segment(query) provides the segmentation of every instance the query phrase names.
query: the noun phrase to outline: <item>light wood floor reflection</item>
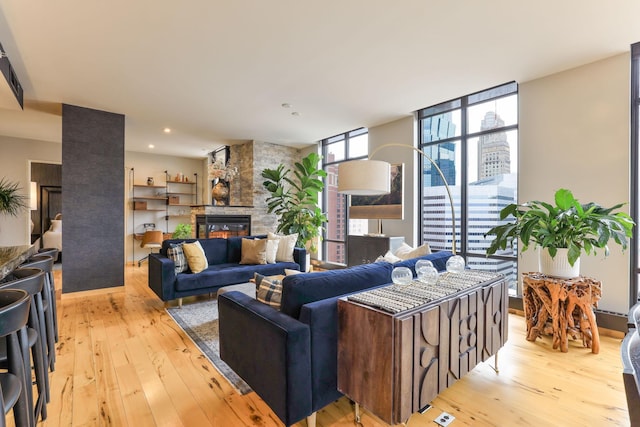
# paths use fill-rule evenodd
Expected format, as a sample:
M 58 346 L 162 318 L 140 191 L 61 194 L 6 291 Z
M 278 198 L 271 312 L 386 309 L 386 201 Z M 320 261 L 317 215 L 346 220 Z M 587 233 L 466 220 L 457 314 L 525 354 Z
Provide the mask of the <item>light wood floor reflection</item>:
M 58 290 L 60 337 L 56 370 L 51 376 L 51 402 L 48 406 L 49 418 L 39 425 L 52 426 L 283 426 L 256 393 L 239 396 L 166 313 L 162 302 L 147 287 L 147 266 L 126 266 L 125 286 L 114 289 L 62 295 Z M 581 346 L 581 342 L 571 341 L 568 354 L 552 350 L 550 337 L 533 343 L 525 340 L 523 317 L 510 313 L 509 341 L 500 352 L 500 373 L 496 374 L 488 363 L 483 363 L 436 398 L 431 409 L 422 415 L 414 414 L 407 423 L 411 427 L 432 427 L 434 419 L 444 410 L 457 418 L 450 426 L 629 426 L 621 371 L 620 350 L 621 336 L 602 336 L 600 353 L 596 355 Z M 354 426 L 354 417 L 350 401 L 343 398 L 318 412 L 317 426 Z M 378 427 L 386 425 L 364 410 L 362 422 L 364 426 Z M 61 288 L 62 278 L 59 270 L 56 274 L 57 287 Z M 307 426 L 302 420 L 296 427 Z M 13 422 L 10 413 L 6 420 Z

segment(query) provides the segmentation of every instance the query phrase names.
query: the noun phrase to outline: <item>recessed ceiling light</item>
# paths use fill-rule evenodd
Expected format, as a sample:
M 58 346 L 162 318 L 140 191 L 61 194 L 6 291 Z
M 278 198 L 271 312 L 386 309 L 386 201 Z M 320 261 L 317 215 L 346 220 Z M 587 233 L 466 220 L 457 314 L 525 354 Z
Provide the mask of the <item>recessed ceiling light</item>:
M 293 116 L 300 116 L 300 113 L 296 111 L 295 111 L 290 114 Z
M 166 127 L 163 129 L 164 133 L 171 133 L 171 129 L 167 127 Z
M 153 144 L 150 144 L 149 143 L 148 148 L 152 149 L 155 148 L 155 145 Z
M 284 108 L 290 108 L 291 106 L 291 104 L 287 103 L 283 103 L 280 105 Z

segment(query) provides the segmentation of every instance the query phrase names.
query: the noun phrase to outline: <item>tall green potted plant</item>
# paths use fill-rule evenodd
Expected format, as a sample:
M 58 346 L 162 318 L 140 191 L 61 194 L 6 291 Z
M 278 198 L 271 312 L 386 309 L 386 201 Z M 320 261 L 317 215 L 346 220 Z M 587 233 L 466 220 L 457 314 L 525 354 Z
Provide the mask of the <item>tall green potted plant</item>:
M 632 235 L 632 229 L 635 224 L 629 215 L 623 212 L 614 212 L 625 204 L 618 204 L 610 208 L 605 208 L 593 202 L 582 204 L 577 201 L 570 190 L 560 188 L 555 194 L 555 205 L 535 200 L 520 205 L 510 204 L 500 211 L 500 220 L 512 219 L 489 230 L 484 236 L 495 236 L 486 252 L 487 256 L 494 254 L 499 250 L 505 250 L 508 245 L 519 239 L 522 243 L 522 252 L 526 251 L 531 244 L 541 249 L 539 261 L 542 273 L 565 278 L 575 277 L 579 275 L 579 261 L 581 254 L 596 254 L 596 249 L 603 249 L 606 257 L 609 253 L 608 243 L 611 239 L 625 250 L 628 245 L 628 240 Z M 564 265 L 566 270 L 556 270 Z
M 261 175 L 265 180 L 262 185 L 269 191 L 269 196 L 266 201 L 269 213 L 275 213 L 278 218 L 277 232 L 287 234 L 299 234 L 296 246 L 306 247 L 313 252 L 317 251 L 316 244 L 317 240 L 324 228 L 327 218 L 318 205 L 319 193 L 324 189 L 324 182 L 320 179 L 326 177 L 326 172 L 318 168 L 318 164 L 322 157 L 315 153 L 311 153 L 300 162 L 296 162 L 292 178 L 290 169 L 281 164 L 274 169 L 267 168 L 263 170 Z
M 0 214 L 7 214 L 13 216 L 17 216 L 20 211 L 27 208 L 27 196 L 20 193 L 20 188 L 17 183 L 8 181 L 4 178 L 0 178 Z

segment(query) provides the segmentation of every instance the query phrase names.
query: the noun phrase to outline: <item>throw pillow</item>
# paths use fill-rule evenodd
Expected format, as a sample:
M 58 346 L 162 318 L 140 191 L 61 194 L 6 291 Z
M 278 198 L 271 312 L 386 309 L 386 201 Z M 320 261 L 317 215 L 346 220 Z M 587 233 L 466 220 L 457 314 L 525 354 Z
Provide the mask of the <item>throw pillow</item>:
M 256 295 L 257 300 L 270 306 L 278 310 L 280 310 L 282 294 L 282 281 L 262 276 L 262 279 L 258 281 L 256 277 L 257 290 Z
M 284 269 L 285 275 L 287 276 L 300 274 L 304 273 L 302 271 L 291 269 Z
M 267 264 L 266 259 L 267 239 L 242 239 L 241 254 L 241 259 L 239 264 Z
M 188 266 L 186 257 L 183 250 L 183 246 L 184 242 L 176 244 L 171 244 L 167 250 L 167 254 L 170 259 L 174 262 L 175 266 L 175 273 L 177 274 L 186 271 Z
M 185 243 L 182 245 L 183 251 L 187 260 L 188 265 L 192 273 L 198 273 L 208 268 L 208 263 L 203 249 L 199 241 L 196 241 L 192 243 Z
M 396 256 L 403 260 L 409 259 L 431 254 L 431 251 L 428 242 L 416 248 L 413 248 L 407 244 L 403 243 L 400 248 L 397 249 L 394 254 Z
M 271 264 L 276 263 L 276 260 L 277 252 L 280 240 L 278 239 L 270 239 L 272 240 L 267 239 L 266 254 L 266 262 L 267 264 Z
M 62 220 L 51 220 L 51 222 L 50 231 L 55 232 L 62 232 Z
M 395 255 L 390 251 L 388 251 L 383 255 L 378 257 L 375 261 L 376 262 L 381 262 L 385 261 L 393 264 L 403 260 L 401 258 Z
M 269 240 L 279 240 L 278 249 L 276 255 L 276 261 L 281 262 L 295 262 L 293 256 L 293 251 L 299 234 L 295 233 L 290 235 L 279 235 L 269 232 L 268 237 Z

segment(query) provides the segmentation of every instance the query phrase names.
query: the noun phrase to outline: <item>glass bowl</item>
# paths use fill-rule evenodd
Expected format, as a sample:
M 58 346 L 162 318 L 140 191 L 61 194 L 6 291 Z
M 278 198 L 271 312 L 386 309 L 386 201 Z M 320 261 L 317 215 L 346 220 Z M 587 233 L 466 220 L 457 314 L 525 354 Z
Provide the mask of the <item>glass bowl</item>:
M 448 272 L 453 273 L 462 273 L 465 269 L 465 263 L 466 265 L 464 258 L 458 255 L 453 255 L 455 256 L 450 257 L 446 264 L 446 268 Z
M 397 267 L 393 269 L 391 276 L 392 282 L 397 285 L 405 285 L 410 283 L 413 279 L 413 275 L 411 269 L 407 267 Z

